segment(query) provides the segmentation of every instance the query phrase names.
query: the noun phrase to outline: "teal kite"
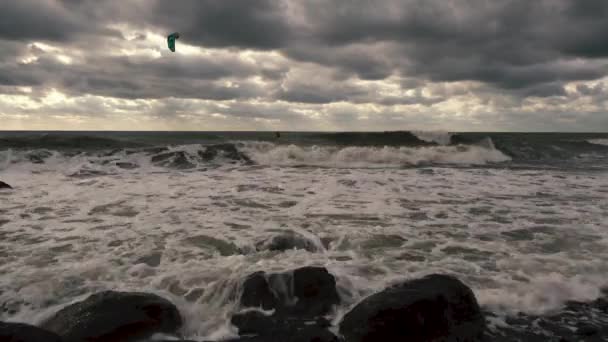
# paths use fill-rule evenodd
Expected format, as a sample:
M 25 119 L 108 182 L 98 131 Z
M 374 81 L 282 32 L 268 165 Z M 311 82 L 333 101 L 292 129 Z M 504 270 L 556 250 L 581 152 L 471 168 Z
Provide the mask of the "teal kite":
M 176 32 L 171 34 L 167 37 L 167 41 L 169 49 L 173 52 L 175 52 L 175 40 L 179 38 L 179 33 Z

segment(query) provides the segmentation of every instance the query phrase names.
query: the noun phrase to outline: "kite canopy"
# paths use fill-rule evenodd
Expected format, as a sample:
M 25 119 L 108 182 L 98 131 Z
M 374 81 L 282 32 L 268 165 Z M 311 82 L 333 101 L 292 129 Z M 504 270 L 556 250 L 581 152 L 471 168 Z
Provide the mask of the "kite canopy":
M 171 34 L 167 37 L 167 41 L 169 49 L 173 52 L 175 52 L 175 40 L 179 38 L 179 34 L 180 33 L 176 32 Z

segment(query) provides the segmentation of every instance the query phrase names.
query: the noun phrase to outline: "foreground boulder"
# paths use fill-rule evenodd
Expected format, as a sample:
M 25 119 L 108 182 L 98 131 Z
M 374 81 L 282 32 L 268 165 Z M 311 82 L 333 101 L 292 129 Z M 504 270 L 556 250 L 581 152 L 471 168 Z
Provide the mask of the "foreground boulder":
M 323 267 L 303 267 L 290 272 L 267 275 L 263 272 L 257 272 L 250 275 L 245 281 L 241 298 L 241 305 L 245 307 L 260 307 L 266 310 L 275 310 L 275 315 L 303 318 L 312 318 L 324 315 L 330 312 L 333 306 L 339 304 L 340 300 L 336 287 L 336 279 Z
M 20 323 L 10 323 L 0 322 L 0 341 L 3 342 L 63 342 L 60 336 L 53 333 L 31 325 Z
M 393 341 L 426 342 L 440 341 L 447 342 L 482 341 L 485 325 L 485 321 L 472 290 L 454 277 L 443 275 L 430 275 L 423 278 L 405 282 L 386 289 L 365 299 L 349 312 L 344 318 L 340 326 L 340 332 L 348 342 L 378 341 L 389 342 Z
M 275 310 L 271 315 L 266 315 L 256 311 L 249 311 L 234 315 L 231 321 L 239 329 L 239 333 L 242 337 L 237 341 L 291 341 L 306 342 L 310 341 L 327 342 L 337 341 L 337 337 L 327 330 L 330 324 L 323 316 L 331 312 L 333 306 L 341 303 L 337 292 L 335 278 L 323 267 L 304 267 L 290 272 L 267 275 L 263 272 L 256 272 L 247 277 L 243 285 L 243 292 L 240 299 L 241 306 L 245 308 L 259 308 L 265 310 Z
M 176 307 L 168 301 L 156 295 L 143 293 L 106 291 L 89 296 L 86 300 L 68 306 L 58 311 L 53 317 L 42 323 L 41 327 L 60 335 L 65 340 L 71 342 L 89 341 L 104 342 L 130 342 L 148 338 L 156 333 L 175 334 L 182 324 L 182 318 Z
M 8 184 L 4 182 L 0 181 L 0 189 L 12 189 L 12 187 Z

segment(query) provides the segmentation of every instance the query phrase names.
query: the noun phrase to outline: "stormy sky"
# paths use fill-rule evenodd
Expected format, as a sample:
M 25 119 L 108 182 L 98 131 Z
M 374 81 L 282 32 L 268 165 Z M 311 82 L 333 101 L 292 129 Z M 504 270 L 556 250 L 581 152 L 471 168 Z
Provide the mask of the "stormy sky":
M 608 131 L 608 0 L 306 0 L 19 0 L 0 2 L 0 129 L 103 130 L 402 130 L 497 131 Z M 176 31 L 181 34 L 175 54 L 166 47 L 166 35 Z

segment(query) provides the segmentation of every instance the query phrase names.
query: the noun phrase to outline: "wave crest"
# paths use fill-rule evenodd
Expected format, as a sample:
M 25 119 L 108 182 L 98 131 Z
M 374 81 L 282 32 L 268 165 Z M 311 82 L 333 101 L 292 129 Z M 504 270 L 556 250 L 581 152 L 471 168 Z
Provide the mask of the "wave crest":
M 294 145 L 276 145 L 269 143 L 246 143 L 243 149 L 253 160 L 261 164 L 286 166 L 293 165 L 329 166 L 349 167 L 421 165 L 428 164 L 484 165 L 490 163 L 497 163 L 511 160 L 512 159 L 493 147 L 459 145 L 455 146 L 404 147 L 356 147 L 314 146 L 306 147 Z

